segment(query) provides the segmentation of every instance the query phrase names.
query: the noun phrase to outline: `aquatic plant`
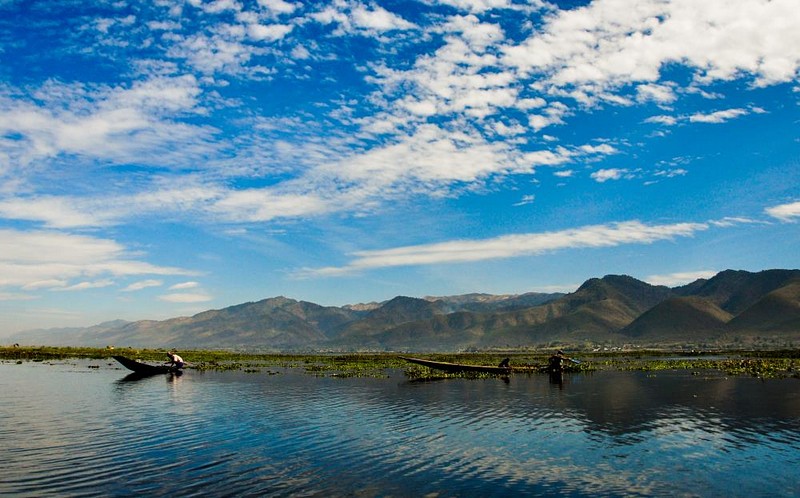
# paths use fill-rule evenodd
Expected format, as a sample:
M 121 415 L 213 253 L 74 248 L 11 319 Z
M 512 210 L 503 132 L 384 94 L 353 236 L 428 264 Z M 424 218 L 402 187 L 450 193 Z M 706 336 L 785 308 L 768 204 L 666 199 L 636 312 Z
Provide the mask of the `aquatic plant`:
M 471 372 L 448 374 L 420 366 L 410 365 L 397 353 L 322 353 L 310 354 L 288 353 L 263 353 L 228 351 L 182 350 L 181 354 L 188 363 L 187 368 L 202 371 L 244 371 L 249 373 L 274 375 L 276 368 L 300 369 L 311 375 L 341 378 L 360 377 L 386 378 L 392 370 L 403 371 L 407 377 L 414 379 L 455 378 L 486 378 L 498 375 Z M 588 352 L 580 353 L 580 363 L 569 365 L 569 371 L 583 373 L 598 370 L 636 370 L 652 372 L 663 370 L 715 371 L 728 375 L 747 375 L 765 379 L 787 377 L 800 378 L 800 350 L 762 351 L 640 351 Z M 28 347 L 0 347 L 0 359 L 21 363 L 27 361 L 43 362 L 73 358 L 108 360 L 116 354 L 153 362 L 164 362 L 166 349 L 52 347 L 48 346 Z M 439 353 L 422 355 L 425 359 L 479 365 L 496 365 L 507 356 L 516 374 L 535 371 L 546 364 L 551 352 L 511 351 L 491 351 L 493 352 Z

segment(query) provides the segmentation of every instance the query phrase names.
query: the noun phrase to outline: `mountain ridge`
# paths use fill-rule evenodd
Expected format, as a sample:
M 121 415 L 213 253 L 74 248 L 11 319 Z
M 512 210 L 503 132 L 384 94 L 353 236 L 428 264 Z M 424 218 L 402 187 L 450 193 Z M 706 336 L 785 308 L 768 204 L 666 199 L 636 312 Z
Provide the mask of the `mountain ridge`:
M 280 296 L 165 320 L 113 321 L 84 328 L 65 328 L 19 332 L 10 339 L 18 343 L 56 345 L 159 347 L 175 347 L 185 349 L 254 349 L 276 351 L 322 351 L 385 350 L 448 351 L 481 348 L 522 348 L 556 344 L 579 346 L 597 345 L 722 344 L 771 344 L 776 346 L 800 344 L 800 270 L 772 270 L 753 272 L 729 269 L 680 287 L 655 286 L 626 275 L 611 275 L 589 279 L 571 293 L 498 295 L 476 293 L 453 296 L 415 298 L 401 295 L 384 302 L 341 306 L 327 306 Z

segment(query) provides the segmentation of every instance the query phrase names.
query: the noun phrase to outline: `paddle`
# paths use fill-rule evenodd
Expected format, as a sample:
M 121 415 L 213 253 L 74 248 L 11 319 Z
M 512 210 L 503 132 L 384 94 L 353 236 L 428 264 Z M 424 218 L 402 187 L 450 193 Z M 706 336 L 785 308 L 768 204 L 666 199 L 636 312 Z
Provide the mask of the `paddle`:
M 562 353 L 564 352 L 559 351 L 556 356 L 560 357 L 564 360 L 566 360 L 574 364 L 581 364 L 582 362 L 578 360 L 568 357 L 567 357 Z

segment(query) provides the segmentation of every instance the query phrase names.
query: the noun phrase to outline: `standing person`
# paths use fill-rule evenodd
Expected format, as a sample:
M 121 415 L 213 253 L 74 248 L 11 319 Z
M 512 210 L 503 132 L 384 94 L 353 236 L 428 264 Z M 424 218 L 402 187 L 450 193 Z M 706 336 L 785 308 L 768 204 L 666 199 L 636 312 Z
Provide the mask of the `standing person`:
M 185 364 L 184 360 L 174 351 L 171 351 L 167 353 L 169 360 L 170 365 L 177 369 L 182 369 Z
M 551 373 L 558 372 L 562 372 L 564 368 L 564 362 L 566 358 L 564 354 L 561 350 L 558 350 L 557 353 L 551 356 L 548 361 L 548 369 Z

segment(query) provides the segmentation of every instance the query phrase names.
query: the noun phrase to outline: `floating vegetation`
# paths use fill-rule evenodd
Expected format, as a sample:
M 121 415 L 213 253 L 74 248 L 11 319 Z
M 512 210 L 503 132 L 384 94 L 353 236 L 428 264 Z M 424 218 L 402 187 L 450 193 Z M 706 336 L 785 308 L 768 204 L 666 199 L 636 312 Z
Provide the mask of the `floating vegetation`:
M 604 362 L 604 367 L 609 369 L 651 371 L 676 370 L 692 370 L 695 375 L 699 375 L 699 371 L 718 371 L 727 375 L 738 376 L 747 375 L 763 379 L 792 377 L 800 378 L 800 362 L 792 357 L 784 356 L 775 358 L 761 357 L 752 358 L 756 355 L 748 355 L 741 357 L 708 359 L 698 358 L 694 359 L 688 358 L 675 359 L 633 358 L 608 360 Z
M 181 350 L 181 354 L 188 363 L 186 368 L 201 371 L 240 371 L 253 374 L 276 375 L 283 369 L 295 369 L 317 377 L 350 378 L 364 377 L 385 378 L 393 371 L 402 371 L 407 378 L 420 380 L 450 378 L 497 378 L 498 374 L 474 372 L 447 373 L 416 365 L 411 365 L 395 353 L 286 354 L 196 350 Z M 583 352 L 575 355 L 581 360 L 579 364 L 569 364 L 567 372 L 582 373 L 600 370 L 613 370 L 654 372 L 672 370 L 689 370 L 695 375 L 714 371 L 731 376 L 751 376 L 763 379 L 794 377 L 800 379 L 800 350 L 777 351 L 690 351 Z M 19 364 L 26 362 L 48 362 L 56 360 L 73 359 L 109 360 L 112 355 L 121 355 L 152 362 L 164 362 L 167 349 L 48 347 L 0 347 L 0 360 L 9 360 Z M 509 358 L 514 375 L 538 373 L 552 352 L 535 353 L 525 352 L 447 353 L 425 354 L 424 358 L 437 361 L 477 365 L 497 365 L 505 358 Z

